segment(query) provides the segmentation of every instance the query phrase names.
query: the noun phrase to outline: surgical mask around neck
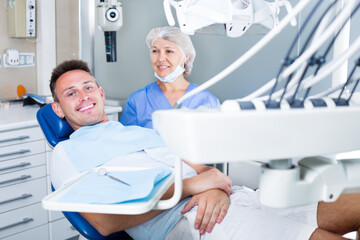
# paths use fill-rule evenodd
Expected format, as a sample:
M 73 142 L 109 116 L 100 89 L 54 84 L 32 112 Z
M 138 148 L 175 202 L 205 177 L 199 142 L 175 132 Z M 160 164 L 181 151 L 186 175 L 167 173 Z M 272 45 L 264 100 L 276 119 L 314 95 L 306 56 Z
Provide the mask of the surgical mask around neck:
M 157 76 L 159 75 L 155 72 L 154 71 L 154 76 L 160 80 L 162 82 L 171 83 L 175 81 L 180 75 L 182 75 L 185 70 L 184 68 L 179 65 L 178 65 L 175 70 L 167 75 L 168 76 L 163 77 Z

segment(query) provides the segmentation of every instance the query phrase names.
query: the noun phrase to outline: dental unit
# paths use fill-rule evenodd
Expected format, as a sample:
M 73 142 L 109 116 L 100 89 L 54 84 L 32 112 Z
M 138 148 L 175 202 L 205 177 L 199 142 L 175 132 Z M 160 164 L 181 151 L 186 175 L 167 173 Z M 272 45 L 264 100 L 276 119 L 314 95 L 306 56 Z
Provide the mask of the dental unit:
M 357 126 L 360 120 L 359 94 L 355 91 L 359 81 L 358 67 L 360 60 L 356 60 L 350 74 L 340 73 L 347 81 L 334 85 L 331 89 L 311 96 L 310 91 L 313 86 L 335 72 L 352 57 L 357 54 L 360 46 L 360 37 L 356 38 L 344 51 L 339 52 L 336 47 L 337 38 L 349 33 L 346 29 L 352 16 L 357 13 L 360 3 L 354 0 L 345 1 L 344 6 L 339 10 L 335 9 L 343 1 L 317 1 L 311 12 L 317 11 L 320 4 L 330 4 L 311 32 L 310 36 L 297 56 L 289 57 L 301 32 L 301 28 L 281 66 L 278 75 L 262 87 L 245 97 L 233 100 L 226 100 L 219 109 L 199 109 L 195 110 L 185 109 L 177 109 L 185 99 L 209 87 L 223 79 L 247 61 L 283 30 L 311 1 L 303 0 L 298 3 L 279 23 L 250 49 L 224 70 L 178 100 L 173 110 L 156 111 L 153 115 L 154 128 L 160 133 L 170 150 L 177 154 L 179 158 L 195 163 L 211 163 L 249 161 L 261 162 L 262 173 L 260 180 L 260 203 L 272 207 L 288 207 L 320 201 L 335 201 L 340 194 L 360 192 L 360 161 L 356 152 L 360 147 L 360 130 Z M 180 27 L 183 20 L 182 14 L 174 2 L 170 1 L 177 11 Z M 180 5 L 184 5 L 192 13 L 197 5 L 193 9 L 189 1 L 182 1 Z M 326 59 L 330 49 L 333 49 L 335 57 L 331 60 Z M 305 28 L 312 15 L 311 13 L 302 26 Z M 292 163 L 292 159 L 302 159 L 296 164 Z M 320 54 L 322 46 L 326 46 L 325 52 Z

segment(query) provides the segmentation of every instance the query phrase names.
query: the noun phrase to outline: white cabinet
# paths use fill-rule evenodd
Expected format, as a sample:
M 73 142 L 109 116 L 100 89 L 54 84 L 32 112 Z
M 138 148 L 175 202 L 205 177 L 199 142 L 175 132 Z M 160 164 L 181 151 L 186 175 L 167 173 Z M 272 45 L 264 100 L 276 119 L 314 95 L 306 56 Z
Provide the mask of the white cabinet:
M 51 192 L 48 165 L 51 154 L 51 149 L 47 144 L 36 119 L 37 106 L 27 106 L 23 107 L 22 104 L 10 104 L 10 107 L 5 111 L 1 111 L 0 120 L 0 239 L 11 240 L 36 239 L 37 240 L 62 240 L 74 237 L 79 234 L 64 217 L 61 212 L 52 212 L 42 209 L 41 202 L 42 198 Z M 105 110 L 108 115 L 110 120 L 118 121 L 118 114 L 121 110 L 121 107 L 105 107 Z
M 43 139 L 42 132 L 38 126 L 6 131 L 0 131 L 0 238 L 7 239 L 13 235 L 35 228 L 43 226 L 47 228 L 48 220 L 47 212 L 41 208 L 41 199 L 47 194 L 46 181 L 46 168 L 45 143 Z M 48 237 L 48 233 L 44 236 Z

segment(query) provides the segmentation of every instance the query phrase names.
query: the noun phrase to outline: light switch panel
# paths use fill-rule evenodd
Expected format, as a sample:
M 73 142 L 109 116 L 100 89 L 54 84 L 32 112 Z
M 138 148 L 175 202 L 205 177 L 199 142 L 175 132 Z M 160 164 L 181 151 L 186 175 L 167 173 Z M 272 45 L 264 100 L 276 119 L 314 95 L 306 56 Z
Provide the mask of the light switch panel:
M 31 67 L 35 65 L 35 54 L 33 53 L 27 53 L 19 52 L 18 50 L 14 49 L 8 49 L 4 55 L 3 56 L 4 67 L 8 67 L 12 68 L 17 67 Z

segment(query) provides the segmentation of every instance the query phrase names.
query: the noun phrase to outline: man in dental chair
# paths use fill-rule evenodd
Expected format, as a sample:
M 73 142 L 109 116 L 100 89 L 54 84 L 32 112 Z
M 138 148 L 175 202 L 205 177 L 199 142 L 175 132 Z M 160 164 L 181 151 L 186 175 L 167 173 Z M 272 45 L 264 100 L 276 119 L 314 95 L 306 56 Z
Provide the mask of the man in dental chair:
M 202 165 L 183 162 L 183 187 L 181 201 L 173 208 L 163 211 L 155 210 L 139 215 L 124 215 L 89 213 L 79 213 L 103 235 L 107 235 L 124 229 L 134 239 L 234 239 L 313 239 L 345 239 L 341 236 L 349 232 L 360 231 L 360 194 L 352 194 L 342 195 L 335 203 L 321 203 L 283 209 L 275 209 L 262 206 L 259 202 L 257 192 L 245 187 L 233 187 L 230 179 L 225 175 L 216 169 Z M 51 180 L 56 190 L 77 176 L 80 172 L 100 165 L 105 166 L 135 166 L 173 168 L 174 155 L 168 151 L 161 139 L 153 130 L 139 127 L 125 127 L 118 122 L 109 121 L 104 111 L 105 96 L 104 91 L 96 82 L 86 63 L 80 60 L 70 60 L 62 63 L 53 70 L 50 82 L 50 86 L 54 100 L 52 105 L 53 109 L 58 116 L 66 119 L 75 131 L 68 140 L 60 143 L 54 148 L 50 164 Z M 170 198 L 173 192 L 173 186 L 164 194 L 163 199 Z M 103 142 L 105 147 L 90 143 L 94 140 Z M 96 157 L 105 152 L 104 159 Z M 79 146 L 86 141 L 86 147 Z

